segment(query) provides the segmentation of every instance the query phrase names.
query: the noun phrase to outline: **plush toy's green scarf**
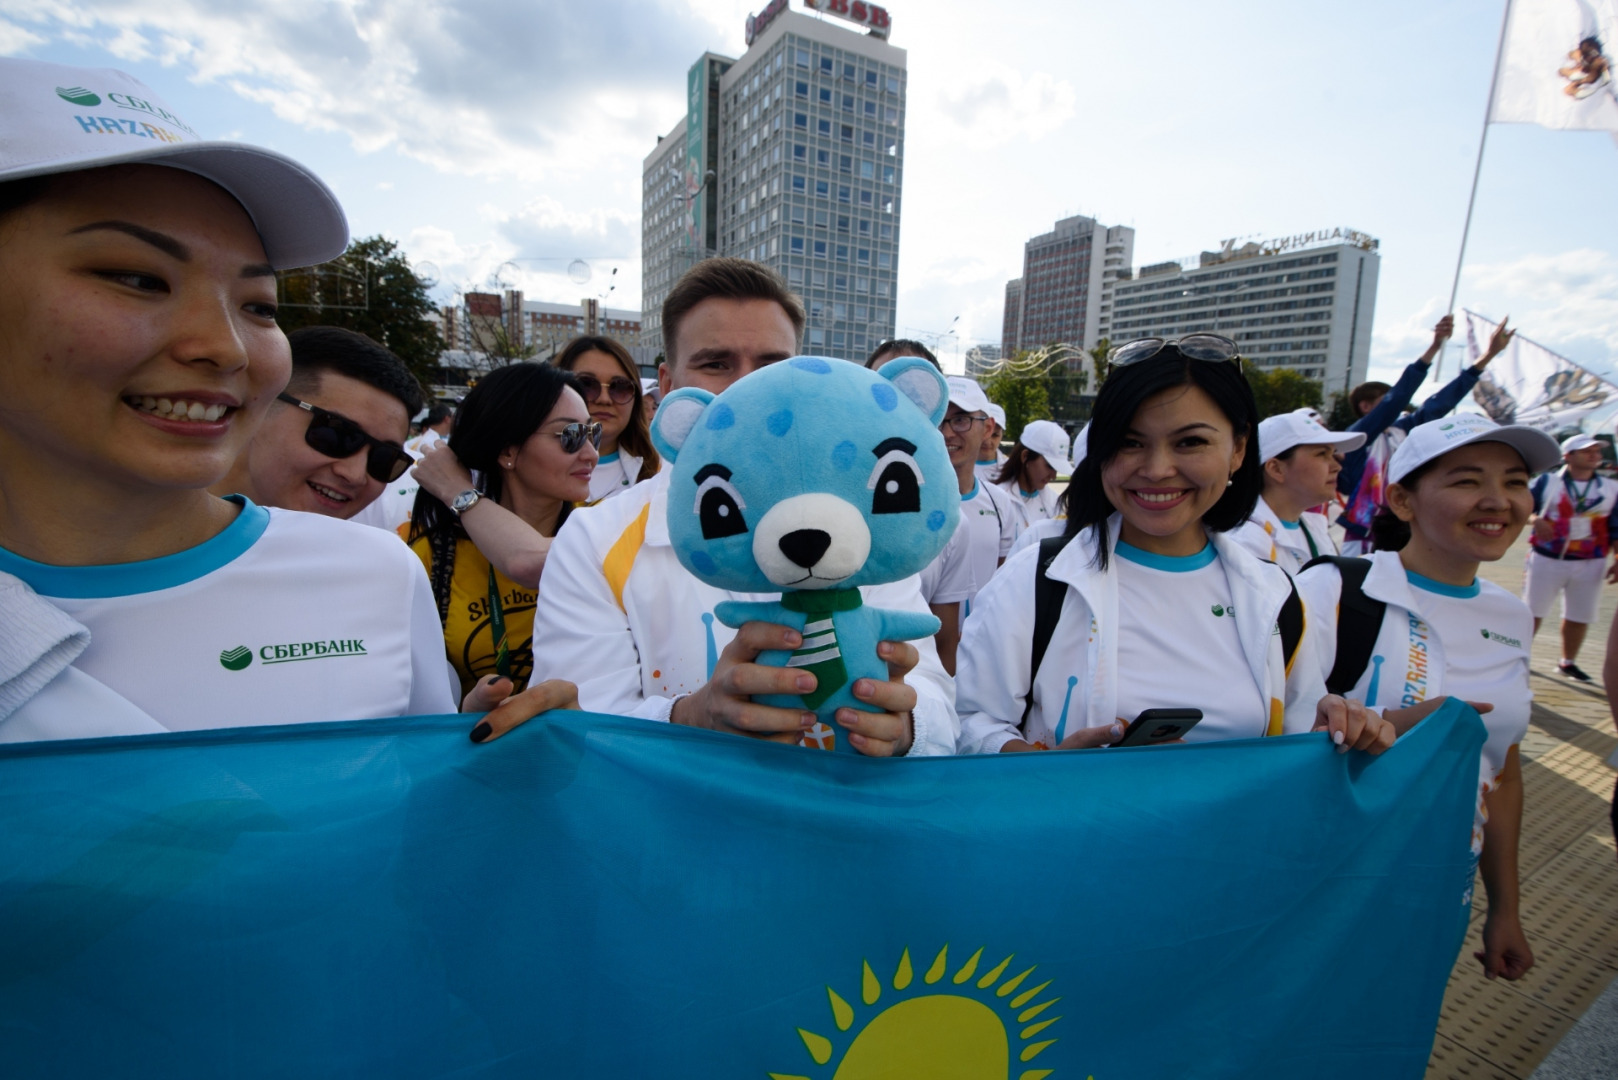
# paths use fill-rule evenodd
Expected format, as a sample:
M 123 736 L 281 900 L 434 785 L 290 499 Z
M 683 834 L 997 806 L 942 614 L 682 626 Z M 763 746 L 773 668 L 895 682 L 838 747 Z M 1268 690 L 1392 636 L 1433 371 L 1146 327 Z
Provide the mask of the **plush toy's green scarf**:
M 848 681 L 848 674 L 834 629 L 833 612 L 857 610 L 862 604 L 861 594 L 857 588 L 839 590 L 786 592 L 782 596 L 781 604 L 789 610 L 806 613 L 810 617 L 803 630 L 804 639 L 801 646 L 791 654 L 785 666 L 799 668 L 813 673 L 818 681 L 815 690 L 802 696 L 805 706 L 810 709 L 816 709 Z

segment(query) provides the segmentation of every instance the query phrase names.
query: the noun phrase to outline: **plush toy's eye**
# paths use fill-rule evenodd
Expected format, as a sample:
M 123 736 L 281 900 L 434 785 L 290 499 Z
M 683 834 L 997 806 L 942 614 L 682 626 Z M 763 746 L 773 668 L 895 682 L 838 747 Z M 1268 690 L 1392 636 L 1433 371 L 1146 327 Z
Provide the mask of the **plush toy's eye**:
M 914 459 L 915 445 L 903 439 L 889 438 L 872 450 L 878 458 L 867 486 L 873 493 L 871 514 L 883 514 L 917 512 L 921 509 L 920 489 L 925 480 Z
M 731 471 L 722 465 L 712 464 L 705 466 L 696 473 L 695 478 L 698 482 L 694 510 L 698 516 L 703 538 L 713 540 L 745 533 L 749 530 L 742 512 L 746 505 L 740 493 L 730 482 Z

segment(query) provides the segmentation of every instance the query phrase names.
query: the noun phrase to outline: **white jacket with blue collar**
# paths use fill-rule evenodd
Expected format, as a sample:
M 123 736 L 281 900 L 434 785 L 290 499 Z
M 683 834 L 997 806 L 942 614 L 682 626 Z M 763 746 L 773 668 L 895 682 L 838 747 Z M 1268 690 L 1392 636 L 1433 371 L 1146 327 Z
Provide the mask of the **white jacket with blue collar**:
M 1038 546 L 1015 554 L 978 595 L 960 647 L 957 678 L 957 706 L 961 719 L 960 752 L 994 753 L 1014 738 L 1053 747 L 1061 713 L 1066 709 L 1066 732 L 1117 720 L 1117 673 L 1119 610 L 1115 556 L 1105 572 L 1095 566 L 1097 528 L 1089 528 L 1070 541 L 1053 560 L 1047 576 L 1067 584 L 1060 616 L 1033 687 L 1029 688 Z M 1307 732 L 1314 726 L 1316 704 L 1326 692 L 1314 650 L 1300 645 L 1288 666 L 1277 626 L 1281 608 L 1293 590 L 1287 576 L 1278 566 L 1262 561 L 1225 534 L 1213 533 L 1210 538 L 1227 575 L 1241 648 L 1264 700 L 1256 700 L 1252 736 Z M 1107 543 L 1115 549 L 1122 519 L 1116 513 L 1107 521 Z M 1031 689 L 1033 704 L 1024 730 L 1020 723 Z

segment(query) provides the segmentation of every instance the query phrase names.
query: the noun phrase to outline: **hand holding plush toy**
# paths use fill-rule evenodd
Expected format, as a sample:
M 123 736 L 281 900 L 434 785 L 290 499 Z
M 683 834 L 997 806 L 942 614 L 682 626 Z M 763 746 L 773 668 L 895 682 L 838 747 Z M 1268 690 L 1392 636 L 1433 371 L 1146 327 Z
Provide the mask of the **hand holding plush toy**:
M 921 358 L 898 358 L 874 373 L 847 361 L 805 356 L 774 364 L 735 383 L 718 396 L 689 387 L 669 394 L 657 411 L 651 434 L 660 454 L 673 465 L 667 502 L 670 543 L 682 565 L 706 584 L 737 593 L 781 593 L 780 600 L 726 601 L 716 606 L 715 616 L 729 628 L 757 620 L 791 627 L 804 635 L 798 650 L 763 653 L 758 664 L 801 668 L 815 675 L 818 687 L 806 696 L 762 696 L 762 704 L 812 710 L 829 728 L 839 707 L 875 711 L 851 694 L 856 679 L 887 680 L 887 664 L 876 654 L 879 641 L 909 641 L 934 635 L 941 625 L 933 615 L 865 606 L 858 587 L 897 581 L 923 570 L 942 550 L 959 522 L 959 491 L 938 428 L 948 405 L 947 386 L 938 371 Z M 846 738 L 838 738 L 836 749 L 852 751 Z

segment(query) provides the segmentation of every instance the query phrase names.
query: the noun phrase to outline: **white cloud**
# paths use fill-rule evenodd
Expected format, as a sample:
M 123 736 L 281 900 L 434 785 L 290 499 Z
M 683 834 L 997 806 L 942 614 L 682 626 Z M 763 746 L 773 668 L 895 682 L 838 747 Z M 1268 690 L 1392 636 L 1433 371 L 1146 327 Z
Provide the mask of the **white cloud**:
M 1555 254 L 1531 254 L 1510 261 L 1472 266 L 1465 275 L 1463 295 L 1476 299 L 1469 306 L 1496 319 L 1509 314 L 1511 323 L 1536 341 L 1557 350 L 1597 342 L 1610 351 L 1618 352 L 1618 259 L 1609 252 L 1582 248 Z
M 34 46 L 45 43 L 43 38 L 0 17 L 0 55 L 14 55 Z
M 0 51 L 53 40 L 104 50 L 127 62 L 153 62 L 185 71 L 195 83 L 221 86 L 270 108 L 279 118 L 312 130 L 341 133 L 363 154 L 389 148 L 450 173 L 535 180 L 589 173 L 605 158 L 643 156 L 648 144 L 683 108 L 683 70 L 705 47 L 703 26 L 665 0 L 534 0 L 516 5 L 497 0 L 320 0 L 300 5 L 245 6 L 223 0 L 83 0 L 70 6 L 35 0 L 10 0 L 8 13 L 19 25 L 0 22 Z
M 981 73 L 968 82 L 953 82 L 937 95 L 933 108 L 936 117 L 946 120 L 955 130 L 951 135 L 970 140 L 975 147 L 999 145 L 1019 139 L 1037 140 L 1057 130 L 1074 115 L 1077 96 L 1073 85 L 1043 72 L 1025 73 L 1007 68 Z

